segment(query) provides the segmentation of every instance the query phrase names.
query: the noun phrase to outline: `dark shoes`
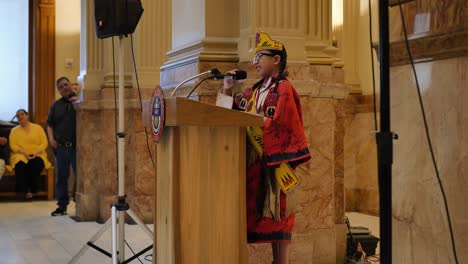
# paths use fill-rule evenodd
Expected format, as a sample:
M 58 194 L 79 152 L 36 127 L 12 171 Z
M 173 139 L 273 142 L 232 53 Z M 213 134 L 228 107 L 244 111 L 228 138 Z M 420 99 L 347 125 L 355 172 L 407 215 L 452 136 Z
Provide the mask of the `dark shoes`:
M 59 207 L 60 208 L 58 208 L 50 214 L 52 215 L 50 216 L 60 216 L 67 215 L 67 213 L 66 209 L 63 209 Z

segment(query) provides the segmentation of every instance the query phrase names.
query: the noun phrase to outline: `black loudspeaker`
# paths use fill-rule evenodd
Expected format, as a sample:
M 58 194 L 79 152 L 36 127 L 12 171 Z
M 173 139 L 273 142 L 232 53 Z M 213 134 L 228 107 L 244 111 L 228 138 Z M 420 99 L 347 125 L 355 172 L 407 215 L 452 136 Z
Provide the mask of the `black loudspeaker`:
M 143 11 L 142 5 L 140 0 L 94 0 L 95 20 L 95 29 L 98 38 L 105 38 L 115 36 L 132 34 L 134 31 L 142 15 Z

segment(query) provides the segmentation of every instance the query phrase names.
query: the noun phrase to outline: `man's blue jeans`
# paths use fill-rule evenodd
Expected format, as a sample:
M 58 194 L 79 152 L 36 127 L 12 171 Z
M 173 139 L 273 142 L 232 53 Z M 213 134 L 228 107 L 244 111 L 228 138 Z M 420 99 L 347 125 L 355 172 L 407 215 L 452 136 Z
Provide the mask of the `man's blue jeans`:
M 55 156 L 56 160 L 56 193 L 57 203 L 58 207 L 65 210 L 69 203 L 68 186 L 68 182 L 70 174 L 70 164 L 72 167 L 76 179 L 76 150 L 74 146 L 70 147 L 59 145 L 56 150 Z

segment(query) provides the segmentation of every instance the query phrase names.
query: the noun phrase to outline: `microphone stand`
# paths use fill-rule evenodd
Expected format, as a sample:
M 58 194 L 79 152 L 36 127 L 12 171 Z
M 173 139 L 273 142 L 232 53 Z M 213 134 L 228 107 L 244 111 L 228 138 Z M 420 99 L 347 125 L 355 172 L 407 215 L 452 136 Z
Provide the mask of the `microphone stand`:
M 189 99 L 193 92 L 204 82 L 211 79 L 215 79 L 215 76 L 209 76 L 211 77 L 207 77 L 198 82 L 192 89 L 185 98 Z
M 381 0 L 379 3 L 379 47 L 380 73 L 380 131 L 376 134 L 376 138 L 378 154 L 378 173 L 380 200 L 380 233 L 381 263 L 388 264 L 392 264 L 392 173 L 393 151 L 393 140 L 397 139 L 397 135 L 392 132 L 390 127 L 391 123 L 390 114 L 390 83 L 389 68 L 390 64 L 389 55 L 389 5 L 388 0 Z

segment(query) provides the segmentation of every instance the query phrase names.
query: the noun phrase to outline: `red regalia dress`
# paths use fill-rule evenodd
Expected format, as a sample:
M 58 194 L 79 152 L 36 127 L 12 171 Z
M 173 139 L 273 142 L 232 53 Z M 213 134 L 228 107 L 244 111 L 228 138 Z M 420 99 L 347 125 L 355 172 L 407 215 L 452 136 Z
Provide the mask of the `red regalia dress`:
M 256 152 L 251 143 L 247 139 L 247 187 L 246 191 L 247 197 L 247 237 L 249 243 L 267 243 L 285 241 L 290 241 L 295 218 L 294 213 L 287 215 L 286 209 L 287 195 L 282 192 L 275 180 L 274 168 L 287 161 L 293 170 L 300 164 L 309 160 L 310 156 L 303 127 L 301 106 L 298 94 L 287 79 L 277 82 L 278 73 L 268 80 L 264 80 L 260 87 L 247 89 L 236 103 L 237 107 L 247 112 L 255 112 L 266 117 L 263 126 L 263 158 Z

